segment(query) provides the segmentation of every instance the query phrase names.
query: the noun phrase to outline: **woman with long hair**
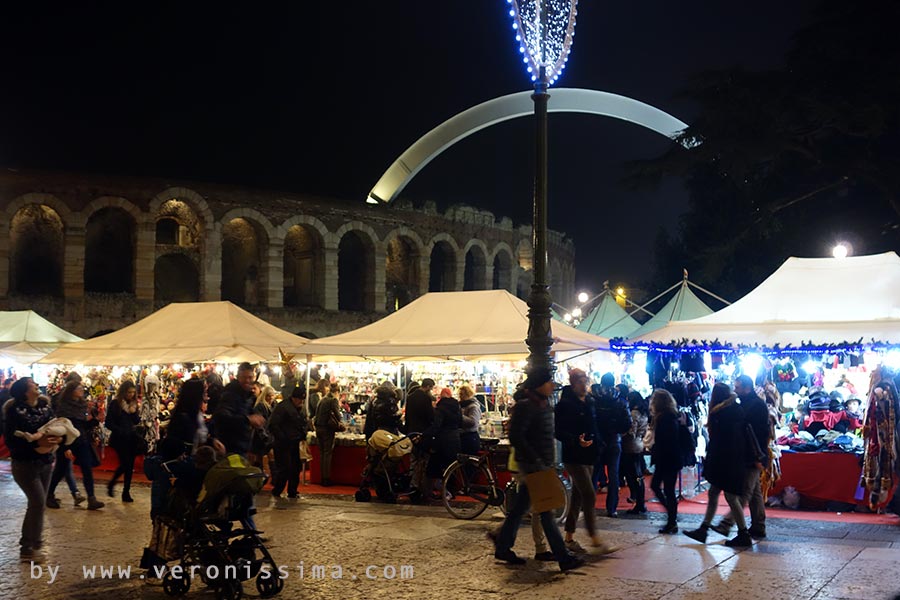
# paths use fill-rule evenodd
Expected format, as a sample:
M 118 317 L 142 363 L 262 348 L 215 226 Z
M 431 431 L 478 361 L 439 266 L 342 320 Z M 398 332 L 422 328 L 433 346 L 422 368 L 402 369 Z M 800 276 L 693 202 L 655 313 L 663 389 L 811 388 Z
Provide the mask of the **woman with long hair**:
M 468 385 L 462 385 L 458 391 L 460 408 L 462 412 L 462 425 L 460 435 L 460 451 L 465 454 L 477 455 L 480 450 L 480 441 L 479 430 L 482 413 L 480 402 L 476 399 L 474 390 Z
M 136 428 L 140 423 L 140 415 L 136 384 L 130 380 L 125 380 L 120 385 L 113 401 L 109 404 L 106 420 L 106 426 L 111 432 L 110 445 L 116 452 L 119 464 L 107 486 L 108 497 L 115 497 L 115 486 L 120 476 L 124 481 L 121 501 L 131 503 L 133 499 L 130 494 L 130 489 L 136 456 L 141 450 L 142 436 L 138 435 Z
M 651 461 L 655 468 L 651 483 L 651 488 L 661 503 L 666 507 L 668 519 L 666 525 L 658 531 L 663 534 L 677 534 L 677 496 L 675 488 L 678 474 L 683 466 L 679 442 L 679 425 L 677 405 L 671 393 L 663 389 L 655 389 L 650 400 L 651 429 L 653 433 L 653 445 L 651 451 Z
M 628 514 L 642 514 L 647 512 L 645 504 L 644 465 L 644 448 L 643 439 L 647 431 L 649 422 L 649 414 L 646 401 L 639 392 L 632 391 L 627 396 L 631 419 L 631 429 L 622 438 L 621 470 L 630 491 L 630 496 L 636 505 L 627 511 Z
M 67 383 L 60 395 L 56 412 L 57 417 L 68 418 L 80 434 L 67 449 L 75 463 L 80 467 L 83 483 L 88 499 L 87 510 L 97 510 L 104 507 L 104 503 L 96 499 L 94 488 L 93 469 L 99 466 L 100 462 L 92 446 L 92 430 L 99 425 L 97 418 L 97 409 L 90 407 L 85 395 L 85 389 L 80 380 L 74 380 Z M 53 472 L 48 491 L 48 496 L 53 497 L 56 486 L 64 477 L 69 465 L 58 465 Z

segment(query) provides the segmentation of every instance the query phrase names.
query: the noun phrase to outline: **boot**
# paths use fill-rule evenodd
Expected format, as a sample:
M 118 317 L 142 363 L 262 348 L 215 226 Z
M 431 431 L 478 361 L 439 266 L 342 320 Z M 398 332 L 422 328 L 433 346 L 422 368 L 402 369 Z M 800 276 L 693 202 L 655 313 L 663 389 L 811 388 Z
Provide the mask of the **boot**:
M 61 507 L 60 502 L 55 496 L 48 496 L 45 502 L 47 508 L 58 509 Z
M 82 495 L 78 492 L 76 492 L 73 496 L 74 506 L 78 506 L 86 501 L 86 497 Z
M 115 480 L 111 480 L 107 485 L 107 489 L 108 497 L 113 498 L 115 497 L 115 491 L 114 493 L 115 484 Z
M 130 491 L 123 491 L 122 496 L 122 501 L 128 503 L 134 502 L 134 501 L 129 492 Z
M 668 535 L 677 533 L 678 529 L 677 522 L 668 522 L 665 526 L 659 529 L 659 533 Z
M 98 510 L 104 507 L 105 505 L 104 503 L 97 500 L 95 496 L 88 496 L 87 510 Z
M 725 545 L 729 547 L 743 548 L 752 547 L 753 541 L 747 529 L 740 529 L 736 537 L 725 542 Z
M 701 543 L 705 543 L 706 542 L 709 525 L 703 522 L 698 529 L 689 531 L 682 532 L 687 536 Z

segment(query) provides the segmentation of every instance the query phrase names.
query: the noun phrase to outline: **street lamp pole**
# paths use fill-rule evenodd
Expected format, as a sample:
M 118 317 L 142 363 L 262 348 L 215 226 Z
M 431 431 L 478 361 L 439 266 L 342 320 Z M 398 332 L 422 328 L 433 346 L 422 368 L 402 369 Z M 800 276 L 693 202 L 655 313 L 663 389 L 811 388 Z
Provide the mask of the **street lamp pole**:
M 573 40 L 577 10 L 577 0 L 507 0 L 520 53 L 535 88 L 531 97 L 534 103 L 535 127 L 535 164 L 532 237 L 534 253 L 532 287 L 527 301 L 529 322 L 526 343 L 529 349 L 527 367 L 529 374 L 539 369 L 553 370 L 551 351 L 553 342 L 551 332 L 551 313 L 552 299 L 547 280 L 548 194 L 548 116 L 549 86 L 556 82 L 564 69 Z
M 529 372 L 538 369 L 552 369 L 553 365 L 550 353 L 552 345 L 551 324 L 551 311 L 552 299 L 547 280 L 547 227 L 548 157 L 547 146 L 549 86 L 545 69 L 542 65 L 534 87 L 533 101 L 536 128 L 535 145 L 535 177 L 533 203 L 533 229 L 532 236 L 534 251 L 533 273 L 534 277 L 527 303 L 529 307 L 529 324 L 526 342 L 529 349 L 528 366 Z

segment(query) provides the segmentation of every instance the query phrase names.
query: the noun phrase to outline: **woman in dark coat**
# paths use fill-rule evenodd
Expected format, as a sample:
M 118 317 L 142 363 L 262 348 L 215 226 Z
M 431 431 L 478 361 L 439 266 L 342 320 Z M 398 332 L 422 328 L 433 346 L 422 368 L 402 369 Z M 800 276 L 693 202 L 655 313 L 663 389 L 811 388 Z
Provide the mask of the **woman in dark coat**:
M 80 434 L 66 450 L 70 451 L 75 464 L 80 467 L 84 487 L 88 497 L 87 510 L 98 510 L 104 507 L 104 503 L 96 499 L 94 488 L 93 469 L 100 465 L 100 461 L 95 453 L 91 443 L 93 429 L 99 425 L 96 409 L 90 408 L 85 397 L 85 389 L 81 382 L 73 380 L 67 383 L 60 395 L 55 416 L 69 419 Z M 51 477 L 48 493 L 48 497 L 53 497 L 56 486 L 62 479 L 69 466 L 65 464 L 56 466 Z
M 426 490 L 430 490 L 434 479 L 441 479 L 446 468 L 455 460 L 460 452 L 460 431 L 462 424 L 462 414 L 458 401 L 452 397 L 452 391 L 448 388 L 443 388 L 440 393 L 440 398 L 435 407 L 434 422 L 424 433 L 424 438 L 429 441 L 429 448 L 433 451 L 428 462 L 426 473 Z
M 274 457 L 272 471 L 272 494 L 276 499 L 281 497 L 282 492 L 286 489 L 288 498 L 297 499 L 301 466 L 299 445 L 307 436 L 309 420 L 305 410 L 307 392 L 305 386 L 301 381 L 292 391 L 289 398 L 283 400 L 275 406 L 270 417 L 268 426 L 274 442 Z
M 109 445 L 115 450 L 119 463 L 117 468 L 107 486 L 108 497 L 114 497 L 115 484 L 120 476 L 124 476 L 124 481 L 122 495 L 122 502 L 133 502 L 130 492 L 130 488 L 136 457 L 138 453 L 139 436 L 135 429 L 140 422 L 140 414 L 136 392 L 136 386 L 134 382 L 126 379 L 119 387 L 115 398 L 109 405 L 106 420 L 106 426 L 111 432 Z
M 708 530 L 716 513 L 720 492 L 724 492 L 726 500 L 731 510 L 732 517 L 738 526 L 738 535 L 744 534 L 748 535 L 741 500 L 745 490 L 746 480 L 745 472 L 746 428 L 743 410 L 728 385 L 720 382 L 714 385 L 711 395 L 708 422 L 709 442 L 706 459 L 704 463 L 704 477 L 710 484 L 708 504 L 704 519 L 699 528 L 684 534 L 700 542 L 705 544 Z
M 651 461 L 655 468 L 651 483 L 651 487 L 657 497 L 667 510 L 668 519 L 666 525 L 658 531 L 664 534 L 677 533 L 677 495 L 675 487 L 678 474 L 683 466 L 679 442 L 679 426 L 677 405 L 672 395 L 666 390 L 658 389 L 653 392 L 650 402 L 651 423 L 650 427 L 653 432 L 653 445 L 651 451 Z

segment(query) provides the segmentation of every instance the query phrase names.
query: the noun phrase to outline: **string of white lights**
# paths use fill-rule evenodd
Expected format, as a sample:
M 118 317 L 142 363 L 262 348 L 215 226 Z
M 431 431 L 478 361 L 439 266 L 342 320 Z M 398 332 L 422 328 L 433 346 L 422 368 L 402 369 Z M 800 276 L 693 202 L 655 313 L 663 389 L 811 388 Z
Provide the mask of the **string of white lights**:
M 513 21 L 512 26 L 519 44 L 519 50 L 532 81 L 536 81 L 543 67 L 548 85 L 555 83 L 564 70 L 573 40 L 577 10 L 577 0 L 506 0 L 510 6 L 509 14 Z

